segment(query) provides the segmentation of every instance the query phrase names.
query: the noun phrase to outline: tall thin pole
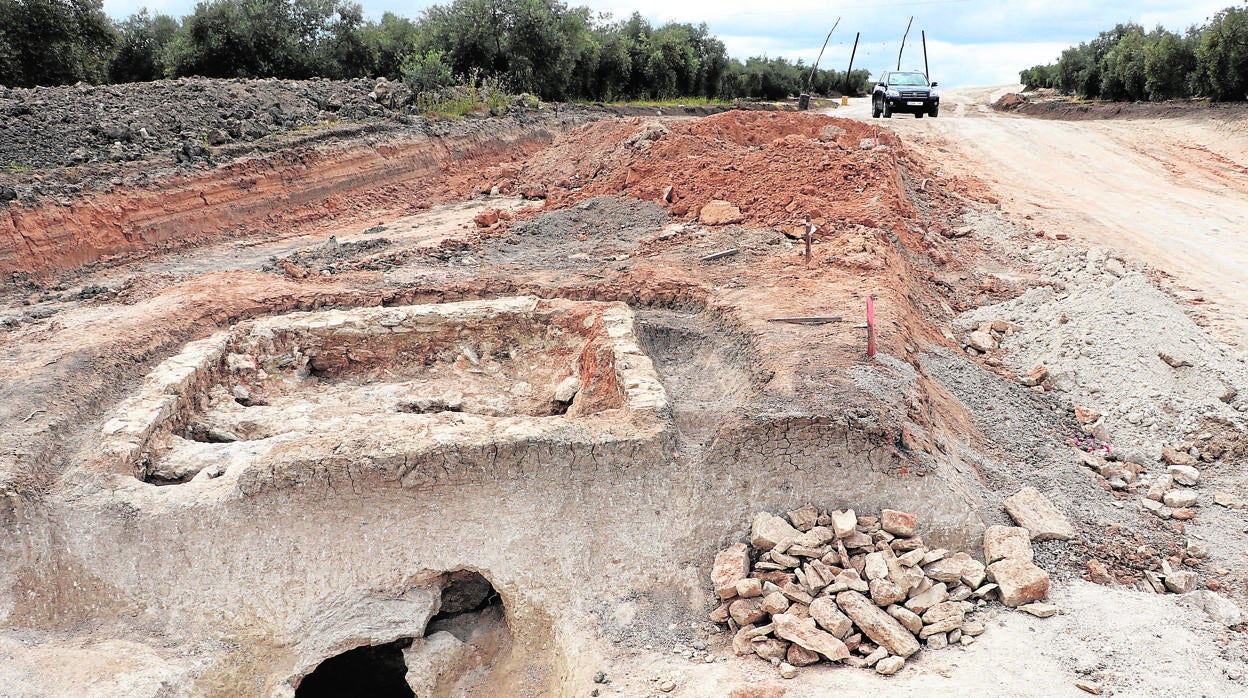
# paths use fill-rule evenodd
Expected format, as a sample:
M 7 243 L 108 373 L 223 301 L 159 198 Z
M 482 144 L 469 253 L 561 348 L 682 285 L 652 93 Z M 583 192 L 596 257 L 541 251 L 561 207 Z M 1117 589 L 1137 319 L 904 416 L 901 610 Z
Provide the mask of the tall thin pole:
M 925 30 L 921 31 L 921 35 L 925 69 L 924 72 L 930 83 L 931 78 L 926 49 Z
M 840 18 L 839 16 L 832 28 L 828 33 L 826 37 L 820 52 L 812 68 L 811 74 L 808 78 L 807 92 L 809 93 L 810 89 L 813 84 L 813 78 L 817 69 L 818 64 L 824 52 L 832 34 L 839 24 Z
M 901 48 L 899 51 L 898 61 L 896 70 L 901 71 L 902 52 L 904 51 L 904 45 L 913 21 L 913 16 L 911 16 L 901 42 Z
M 856 54 L 856 50 L 860 37 L 860 32 L 856 34 L 854 45 L 852 50 L 848 69 L 847 69 L 845 86 L 846 86 L 845 94 L 847 95 L 852 92 L 852 81 L 851 76 L 854 59 Z

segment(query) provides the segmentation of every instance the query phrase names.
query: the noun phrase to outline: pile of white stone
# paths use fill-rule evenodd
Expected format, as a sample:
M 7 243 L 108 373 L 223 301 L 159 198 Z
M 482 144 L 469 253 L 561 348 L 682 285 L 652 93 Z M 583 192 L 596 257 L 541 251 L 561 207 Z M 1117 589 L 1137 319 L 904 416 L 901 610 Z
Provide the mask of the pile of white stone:
M 713 621 L 727 624 L 733 634 L 732 647 L 738 655 L 754 654 L 779 666 L 782 677 L 791 678 L 800 667 L 826 660 L 893 675 L 925 643 L 929 649 L 972 644 L 985 627 L 966 615 L 990 599 L 1043 616 L 1057 611 L 1052 605 L 1033 603 L 1048 596 L 1049 574 L 1034 564 L 1030 533 L 1023 527 L 991 526 L 984 533 L 985 563 L 965 553 L 928 548 L 917 534 L 914 514 L 885 509 L 879 517 L 857 516 L 853 510 L 820 511 L 810 504 L 782 517 L 760 512 L 753 520 L 749 544 L 739 543 L 717 553 L 712 571 L 713 590 L 723 603 L 710 614 Z

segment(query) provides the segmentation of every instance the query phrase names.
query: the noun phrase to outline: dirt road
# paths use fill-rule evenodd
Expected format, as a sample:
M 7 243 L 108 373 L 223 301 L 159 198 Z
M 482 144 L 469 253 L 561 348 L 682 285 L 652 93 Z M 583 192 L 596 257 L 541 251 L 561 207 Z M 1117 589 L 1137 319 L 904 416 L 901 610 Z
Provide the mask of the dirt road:
M 1248 347 L 1248 238 L 1241 233 L 1248 228 L 1248 124 L 1211 117 L 1093 121 L 1054 121 L 993 112 L 988 105 L 1006 92 L 1019 90 L 1019 85 L 993 88 L 961 88 L 944 91 L 941 117 L 920 119 L 905 114 L 875 121 L 942 162 L 949 172 L 975 174 L 992 186 L 1005 211 L 1032 219 L 1032 226 L 1051 235 L 1062 232 L 1087 245 L 1116 248 L 1176 277 L 1182 296 L 1208 310 L 1211 330 L 1241 349 Z M 836 115 L 871 121 L 869 99 L 864 98 L 836 111 Z

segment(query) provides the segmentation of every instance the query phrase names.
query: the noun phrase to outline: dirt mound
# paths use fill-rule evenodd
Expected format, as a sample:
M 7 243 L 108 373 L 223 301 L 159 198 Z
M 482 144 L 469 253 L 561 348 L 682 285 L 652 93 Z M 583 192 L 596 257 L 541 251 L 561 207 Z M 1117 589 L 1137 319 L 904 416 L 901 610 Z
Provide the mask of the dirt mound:
M 744 223 L 771 226 L 800 223 L 807 213 L 816 218 L 835 214 L 839 224 L 875 226 L 913 209 L 903 196 L 896 174 L 895 136 L 859 122 L 806 113 L 732 112 L 694 121 L 659 122 L 651 119 L 592 124 L 573 132 L 518 173 L 497 172 L 495 176 L 513 174 L 512 184 L 522 190 L 545 189 L 550 207 L 565 207 L 580 199 L 623 192 L 640 199 L 666 204 L 674 217 L 694 220 L 710 200 L 725 200 L 741 209 Z
M 1231 120 L 1243 119 L 1248 113 L 1248 107 L 1241 103 L 1215 103 L 1205 99 L 1171 100 L 1160 102 L 1121 102 L 1097 100 L 1084 100 L 1061 94 L 1051 89 L 1039 89 L 1021 94 L 1017 93 L 1007 94 L 991 105 L 994 110 L 1017 113 L 1031 117 L 1061 120 L 1186 118 L 1196 115 Z
M 1004 95 L 993 104 L 993 108 L 1002 111 L 1014 111 L 1018 109 L 1028 101 L 1024 95 L 1017 93 L 1009 93 Z

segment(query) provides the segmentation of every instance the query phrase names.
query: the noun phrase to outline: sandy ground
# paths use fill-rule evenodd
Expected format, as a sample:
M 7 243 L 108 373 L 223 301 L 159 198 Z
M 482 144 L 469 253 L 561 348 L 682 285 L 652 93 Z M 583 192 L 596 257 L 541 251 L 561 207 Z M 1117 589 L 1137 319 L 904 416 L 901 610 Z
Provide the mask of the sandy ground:
M 1248 226 L 1248 125 L 1243 121 L 1200 118 L 1075 121 L 1044 120 L 999 113 L 987 106 L 1004 93 L 1022 90 L 1020 86 L 942 90 L 942 114 L 936 119 L 916 119 L 907 113 L 873 121 L 898 133 L 911 145 L 922 147 L 948 171 L 979 176 L 995 191 L 1005 211 L 1031 219 L 1036 229 L 1066 233 L 1077 242 L 1116 248 L 1174 276 L 1189 289 L 1188 298 L 1203 297 L 1220 339 L 1248 349 L 1248 238 L 1241 234 Z M 834 112 L 837 116 L 870 120 L 870 100 L 863 97 Z

